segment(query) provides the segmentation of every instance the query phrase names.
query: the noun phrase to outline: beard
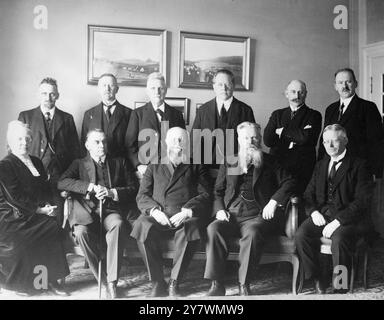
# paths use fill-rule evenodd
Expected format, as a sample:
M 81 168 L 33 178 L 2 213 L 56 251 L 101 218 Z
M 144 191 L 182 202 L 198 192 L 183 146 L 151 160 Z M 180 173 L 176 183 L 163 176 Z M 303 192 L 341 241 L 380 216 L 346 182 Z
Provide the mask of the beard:
M 259 168 L 262 167 L 263 163 L 263 154 L 262 149 L 256 147 L 256 146 L 252 145 L 246 148 L 241 148 L 240 146 L 239 155 L 239 164 L 242 171 L 243 172 L 247 172 L 247 170 L 248 166 L 252 164 L 255 168 Z
M 184 153 L 182 148 L 169 148 L 168 151 L 168 157 L 171 162 L 176 166 L 182 163 L 186 162 L 186 154 Z

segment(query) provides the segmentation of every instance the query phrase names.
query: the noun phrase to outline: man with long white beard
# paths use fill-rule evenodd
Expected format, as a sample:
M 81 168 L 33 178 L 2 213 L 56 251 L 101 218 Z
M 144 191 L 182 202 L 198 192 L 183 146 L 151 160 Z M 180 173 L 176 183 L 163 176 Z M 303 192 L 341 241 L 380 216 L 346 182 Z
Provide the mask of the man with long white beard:
M 142 213 L 135 223 L 132 231 L 131 236 L 136 239 L 147 268 L 152 285 L 151 297 L 169 296 L 175 297 L 180 295 L 178 284 L 192 257 L 197 243 L 201 236 L 201 231 L 208 223 L 209 214 L 206 209 L 209 198 L 209 190 L 207 173 L 203 165 L 192 165 L 189 161 L 189 140 L 187 131 L 179 126 L 169 129 L 165 140 L 167 147 L 168 159 L 162 159 L 162 164 L 150 164 L 145 171 L 137 197 L 137 204 Z M 161 242 L 170 238 L 174 238 L 175 250 L 168 291 L 164 280 Z
M 225 296 L 225 288 L 223 284 L 225 272 L 225 262 L 228 255 L 228 239 L 240 238 L 239 265 L 238 277 L 239 283 L 239 295 L 244 296 L 251 294 L 250 283 L 254 270 L 258 263 L 265 243 L 269 236 L 283 231 L 284 219 L 284 208 L 293 192 L 296 183 L 292 176 L 278 165 L 276 161 L 269 155 L 262 152 L 261 145 L 261 129 L 259 125 L 251 122 L 243 122 L 237 126 L 239 149 L 237 167 L 226 164 L 221 165 L 219 171 L 214 190 L 214 220 L 207 228 L 208 241 L 207 248 L 207 260 L 204 278 L 212 280 L 212 285 L 207 296 Z

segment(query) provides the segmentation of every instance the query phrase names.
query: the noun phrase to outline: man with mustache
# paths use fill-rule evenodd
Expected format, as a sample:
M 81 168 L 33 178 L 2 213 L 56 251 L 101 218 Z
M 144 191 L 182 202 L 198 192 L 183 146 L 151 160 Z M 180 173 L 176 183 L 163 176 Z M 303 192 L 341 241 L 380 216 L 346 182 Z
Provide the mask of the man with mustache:
M 229 249 L 227 242 L 235 237 L 240 239 L 239 264 L 238 278 L 239 282 L 239 295 L 243 296 L 252 295 L 249 284 L 262 253 L 263 248 L 269 236 L 283 231 L 284 221 L 284 208 L 293 192 L 295 187 L 295 180 L 291 175 L 277 164 L 271 156 L 262 152 L 261 145 L 261 129 L 259 125 L 251 122 L 242 122 L 237 128 L 239 148 L 237 167 L 226 164 L 221 165 L 219 171 L 214 190 L 214 220 L 207 228 L 208 241 L 207 246 L 207 259 L 204 277 L 213 281 L 207 296 L 225 296 L 225 288 L 223 284 L 225 272 L 225 264 Z
M 264 131 L 264 142 L 267 147 L 270 147 L 270 153 L 276 156 L 280 164 L 297 178 L 298 187 L 297 191 L 299 195 L 303 193 L 311 177 L 316 161 L 316 147 L 321 129 L 322 118 L 320 112 L 310 108 L 304 103 L 307 95 L 307 89 L 305 83 L 300 80 L 293 80 L 289 82 L 284 94 L 288 100 L 289 107 L 283 109 L 279 109 L 273 112 Z
M 209 218 L 207 211 L 207 203 L 209 199 L 209 189 L 206 171 L 202 165 L 191 165 L 189 159 L 189 142 L 187 130 L 179 127 L 174 127 L 168 130 L 165 141 L 167 148 L 168 159 L 163 159 L 162 164 L 149 164 L 144 174 L 137 197 L 137 204 L 142 213 L 134 224 L 131 236 L 136 239 L 147 268 L 152 285 L 151 297 L 169 296 L 175 297 L 180 295 L 179 283 L 192 257 L 196 246 L 201 236 L 201 229 L 206 225 Z M 172 270 L 167 293 L 167 286 L 164 280 L 161 241 L 174 238 L 175 248 Z
M 370 167 L 371 174 L 377 178 L 381 178 L 383 169 L 384 134 L 381 115 L 377 107 L 373 102 L 362 99 L 358 97 L 355 91 L 358 85 L 355 75 L 352 69 L 346 68 L 338 70 L 335 74 L 335 81 L 334 86 L 339 95 L 339 100 L 327 107 L 325 114 L 324 129 L 327 125 L 338 123 L 344 127 L 348 136 L 348 150 L 350 154 L 367 160 Z M 320 139 L 319 148 L 319 160 L 326 154 L 322 139 Z

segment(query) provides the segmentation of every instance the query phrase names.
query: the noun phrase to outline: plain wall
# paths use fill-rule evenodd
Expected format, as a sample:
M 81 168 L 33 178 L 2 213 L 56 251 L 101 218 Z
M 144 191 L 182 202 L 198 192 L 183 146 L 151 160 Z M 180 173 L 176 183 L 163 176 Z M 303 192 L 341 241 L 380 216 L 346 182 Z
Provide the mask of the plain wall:
M 371 44 L 377 42 L 384 41 L 384 0 L 367 0 L 366 4 L 367 22 L 367 44 Z
M 332 11 L 336 5 L 348 5 L 348 0 L 323 1 L 313 0 L 114 0 L 108 1 L 94 0 L 0 0 L 0 48 L 1 84 L 0 89 L 1 105 L 0 128 L 0 156 L 5 155 L 5 143 L 6 123 L 18 117 L 18 112 L 38 106 L 37 93 L 38 84 L 42 78 L 49 76 L 57 78 L 60 94 L 57 106 L 73 114 L 79 131 L 84 111 L 99 102 L 96 86 L 87 84 L 87 24 L 113 26 L 164 29 L 169 31 L 169 97 L 187 97 L 191 99 L 191 121 L 195 114 L 196 103 L 202 103 L 214 97 L 212 90 L 178 88 L 178 73 L 179 31 L 208 33 L 250 37 L 252 41 L 251 49 L 251 89 L 246 92 L 235 92 L 235 96 L 253 107 L 255 118 L 264 128 L 272 111 L 288 105 L 283 93 L 288 80 L 298 78 L 304 80 L 308 87 L 307 104 L 324 113 L 326 106 L 337 98 L 333 85 L 333 74 L 336 69 L 349 65 L 349 30 L 334 30 L 333 23 L 335 16 Z M 146 101 L 145 88 L 132 87 L 121 87 L 117 97 L 120 102 L 133 109 L 134 101 Z M 36 30 L 33 26 L 34 15 L 33 10 L 36 5 L 45 5 L 48 9 L 48 30 Z

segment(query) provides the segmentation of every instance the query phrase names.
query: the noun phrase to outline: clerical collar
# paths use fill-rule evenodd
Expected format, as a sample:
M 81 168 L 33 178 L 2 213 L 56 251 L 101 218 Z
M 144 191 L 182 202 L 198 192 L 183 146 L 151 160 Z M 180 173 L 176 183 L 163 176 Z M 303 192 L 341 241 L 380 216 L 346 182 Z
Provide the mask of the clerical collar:
M 337 162 L 341 160 L 345 157 L 347 149 L 345 149 L 344 152 L 339 155 L 335 158 L 331 157 L 331 162 L 335 162 L 335 161 Z
M 233 100 L 233 95 L 232 97 L 226 100 L 227 101 L 223 101 L 219 100 L 216 96 L 217 109 L 218 107 L 219 115 L 221 110 L 223 103 L 226 110 L 227 111 L 228 111 L 230 107 Z
M 290 105 L 290 108 L 292 112 L 297 112 L 303 105 L 304 107 L 304 103 L 295 108 L 294 107 Z
M 45 116 L 45 115 L 48 111 L 50 114 L 50 118 L 53 119 L 53 115 L 54 117 L 56 107 L 54 106 L 53 108 L 49 109 L 42 106 L 40 106 L 40 109 L 43 115 Z
M 344 99 L 340 98 L 340 105 L 344 104 L 343 113 L 348 106 L 355 95 L 354 93 L 354 95 L 348 98 Z
M 99 158 L 95 157 L 94 158 L 91 154 L 91 158 L 97 163 L 99 163 L 100 159 L 102 163 L 105 163 L 106 157 L 106 155 L 105 155 Z

